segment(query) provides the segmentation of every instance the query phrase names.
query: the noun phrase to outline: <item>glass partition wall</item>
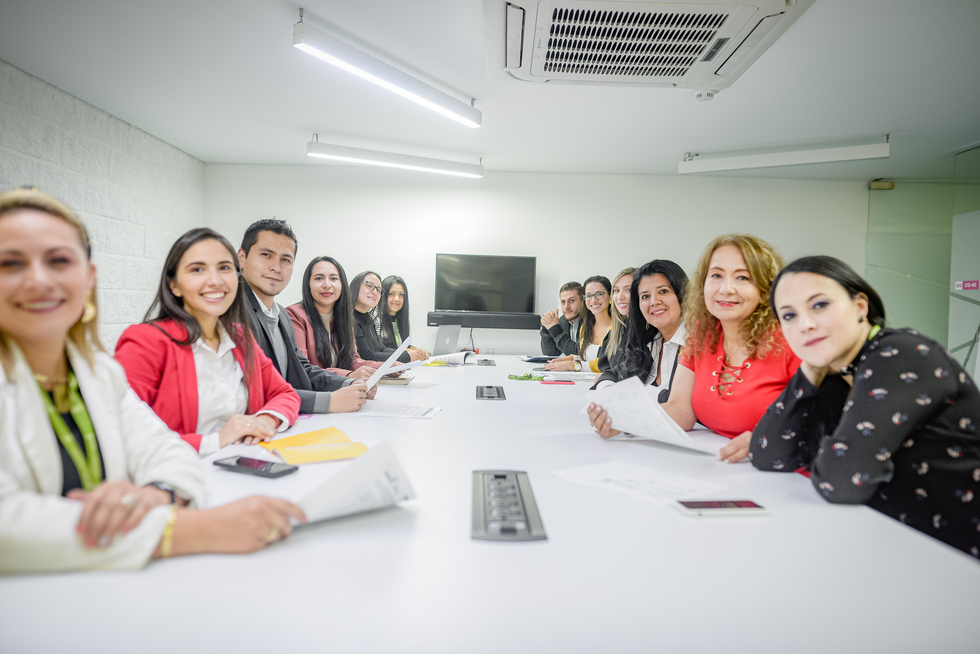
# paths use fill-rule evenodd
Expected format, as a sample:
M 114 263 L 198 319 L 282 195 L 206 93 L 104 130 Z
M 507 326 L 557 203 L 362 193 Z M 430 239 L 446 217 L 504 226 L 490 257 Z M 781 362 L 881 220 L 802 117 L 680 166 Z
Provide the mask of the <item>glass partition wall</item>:
M 949 292 L 948 347 L 950 351 L 976 379 L 980 378 L 980 315 L 980 146 L 956 155 L 954 199 L 952 226 L 951 269 Z

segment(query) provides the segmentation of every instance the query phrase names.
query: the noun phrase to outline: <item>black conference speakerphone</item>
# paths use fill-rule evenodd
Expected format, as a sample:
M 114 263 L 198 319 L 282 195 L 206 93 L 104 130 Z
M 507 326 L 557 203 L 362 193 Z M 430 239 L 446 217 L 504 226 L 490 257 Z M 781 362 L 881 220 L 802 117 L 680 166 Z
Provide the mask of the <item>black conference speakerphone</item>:
M 476 386 L 476 400 L 506 400 L 506 396 L 502 386 Z
M 488 359 L 478 359 L 477 361 L 477 365 L 480 366 L 494 366 L 496 365 L 494 360 Z
M 543 540 L 547 538 L 526 472 L 503 470 L 480 470 L 472 472 L 472 539 L 503 541 L 520 541 Z

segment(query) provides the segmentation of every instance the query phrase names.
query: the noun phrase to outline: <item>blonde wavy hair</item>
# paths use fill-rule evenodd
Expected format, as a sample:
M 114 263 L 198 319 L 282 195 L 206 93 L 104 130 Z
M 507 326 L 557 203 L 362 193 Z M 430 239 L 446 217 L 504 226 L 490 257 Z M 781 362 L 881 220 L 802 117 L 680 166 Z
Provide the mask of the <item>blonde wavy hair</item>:
M 7 213 L 25 209 L 40 211 L 64 220 L 77 230 L 87 261 L 91 259 L 91 246 L 86 228 L 79 218 L 69 207 L 59 200 L 34 189 L 17 189 L 0 194 L 0 220 Z M 98 336 L 97 319 L 83 324 L 80 314 L 78 321 L 69 329 L 68 336 L 75 344 L 88 362 L 93 365 L 95 351 L 104 351 Z M 13 370 L 13 357 L 8 340 L 13 340 L 0 329 L 0 362 L 9 378 Z M 89 299 L 97 305 L 97 290 L 93 287 Z
M 615 304 L 611 303 L 612 309 L 611 314 L 613 319 L 609 335 L 609 341 L 607 345 L 607 355 L 611 356 L 616 352 L 626 332 L 627 326 L 626 317 L 621 314 Z M 632 277 L 637 269 L 634 267 L 628 267 L 620 271 L 614 278 L 613 289 L 622 277 L 627 276 Z
M 750 354 L 749 359 L 763 358 L 773 349 L 775 332 L 779 329 L 778 320 L 769 303 L 772 282 L 784 266 L 783 259 L 768 242 L 748 234 L 727 234 L 716 238 L 706 248 L 697 265 L 684 301 L 683 312 L 687 334 L 687 347 L 693 353 L 712 351 L 717 347 L 721 334 L 720 321 L 708 311 L 704 295 L 704 288 L 713 254 L 721 247 L 732 245 L 738 248 L 744 259 L 752 280 L 759 292 L 759 304 L 752 313 L 741 325 L 740 334 Z

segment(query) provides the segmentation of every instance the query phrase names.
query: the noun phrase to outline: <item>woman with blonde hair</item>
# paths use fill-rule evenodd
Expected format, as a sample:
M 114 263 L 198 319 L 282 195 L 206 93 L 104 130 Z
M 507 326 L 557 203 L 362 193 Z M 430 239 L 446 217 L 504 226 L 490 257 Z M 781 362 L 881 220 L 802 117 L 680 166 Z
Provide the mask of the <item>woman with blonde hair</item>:
M 626 337 L 631 298 L 631 288 L 636 267 L 627 267 L 618 273 L 613 281 L 611 297 L 611 309 L 612 325 L 604 338 L 596 359 L 589 361 L 591 372 L 606 374 L 620 362 L 623 347 Z
M 783 266 L 783 260 L 770 244 L 752 235 L 732 234 L 718 237 L 709 244 L 700 258 L 684 301 L 683 310 L 687 339 L 673 382 L 669 399 L 663 406 L 669 415 L 685 430 L 691 430 L 697 422 L 733 440 L 720 451 L 720 459 L 730 463 L 747 457 L 753 429 L 799 368 L 800 360 L 786 344 L 769 301 L 772 283 Z M 590 419 L 596 432 L 607 438 L 617 433 L 601 407 L 590 407 Z
M 97 329 L 96 267 L 92 262 L 88 234 L 77 216 L 60 201 L 35 191 L 19 190 L 0 194 L 0 513 L 0 574 L 91 569 L 131 569 L 141 567 L 152 557 L 209 552 L 248 552 L 290 534 L 290 516 L 304 521 L 302 511 L 284 500 L 254 497 L 206 511 L 192 510 L 204 501 L 204 476 L 196 454 L 131 391 L 122 368 L 101 348 Z

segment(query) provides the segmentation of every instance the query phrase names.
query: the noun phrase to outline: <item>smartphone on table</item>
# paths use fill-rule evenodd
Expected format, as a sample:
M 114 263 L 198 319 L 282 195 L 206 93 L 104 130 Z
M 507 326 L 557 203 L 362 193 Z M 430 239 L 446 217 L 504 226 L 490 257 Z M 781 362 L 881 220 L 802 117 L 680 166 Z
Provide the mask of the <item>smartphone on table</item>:
M 692 500 L 686 501 L 678 500 L 677 503 L 682 512 L 692 516 L 730 516 L 741 515 L 748 516 L 769 514 L 767 510 L 760 505 L 750 500 Z
M 283 463 L 268 461 L 242 456 L 236 456 L 214 461 L 214 465 L 231 471 L 269 478 L 278 478 L 292 473 L 298 470 L 297 466 L 290 465 Z

